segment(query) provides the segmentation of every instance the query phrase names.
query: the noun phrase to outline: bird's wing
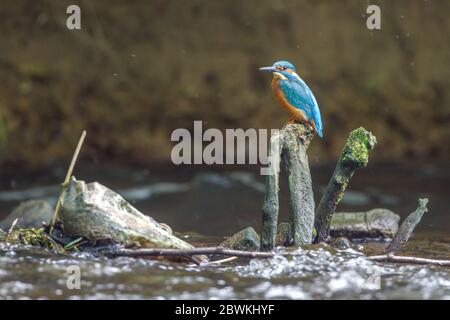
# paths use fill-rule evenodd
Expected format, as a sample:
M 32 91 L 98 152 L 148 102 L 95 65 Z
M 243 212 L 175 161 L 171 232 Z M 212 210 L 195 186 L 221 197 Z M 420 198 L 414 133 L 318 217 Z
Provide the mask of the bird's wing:
M 301 83 L 296 82 L 292 81 L 283 81 L 280 83 L 280 87 L 287 101 L 293 106 L 305 112 L 308 119 L 313 119 L 313 110 L 315 105 L 317 105 L 314 97 L 309 89 L 306 85 L 302 87 Z
M 286 99 L 291 105 L 305 112 L 306 115 L 309 120 L 313 120 L 320 135 L 322 132 L 322 123 L 321 119 L 320 110 L 316 100 L 312 92 L 306 84 L 301 78 L 299 78 L 292 81 L 281 81 L 280 88 L 283 92 Z

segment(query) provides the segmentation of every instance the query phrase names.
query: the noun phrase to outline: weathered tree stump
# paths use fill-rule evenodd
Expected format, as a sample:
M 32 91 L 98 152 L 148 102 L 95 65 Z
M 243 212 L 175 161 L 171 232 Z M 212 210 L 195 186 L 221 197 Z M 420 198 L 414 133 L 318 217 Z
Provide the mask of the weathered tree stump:
M 376 145 L 376 138 L 368 131 L 361 127 L 350 133 L 334 172 L 319 203 L 316 213 L 316 219 L 315 224 L 317 235 L 315 242 L 321 242 L 326 240 L 329 236 L 331 220 L 338 204 L 342 198 L 349 182 L 354 173 L 360 168 L 367 166 L 368 162 L 369 151 Z
M 278 132 L 271 137 L 270 150 L 270 161 L 269 172 L 266 177 L 266 184 L 265 197 L 262 209 L 262 231 L 260 241 L 261 241 L 260 248 L 261 251 L 271 251 L 275 245 L 275 240 L 277 229 L 279 206 L 279 201 L 278 197 L 279 185 L 278 181 L 279 177 L 281 153 L 281 147 L 283 143 L 283 136 L 281 132 Z
M 266 193 L 262 211 L 263 213 L 263 225 L 261 237 L 261 251 L 271 251 L 275 245 L 275 241 L 277 230 L 279 207 L 278 195 L 279 187 L 278 181 L 279 177 L 279 170 L 281 158 L 284 161 L 288 175 L 289 189 L 289 223 L 291 231 L 293 245 L 298 246 L 312 243 L 312 239 L 314 224 L 314 211 L 315 207 L 313 195 L 311 179 L 307 155 L 306 151 L 314 135 L 312 129 L 302 124 L 296 123 L 286 125 L 278 134 L 273 136 L 271 140 L 271 174 L 266 177 Z
M 418 208 L 409 215 L 401 224 L 399 229 L 390 243 L 386 249 L 386 253 L 392 253 L 396 251 L 400 248 L 407 242 L 414 230 L 417 225 L 420 221 L 424 213 L 428 211 L 427 207 L 428 201 L 428 197 L 423 199 L 419 199 L 419 204 Z

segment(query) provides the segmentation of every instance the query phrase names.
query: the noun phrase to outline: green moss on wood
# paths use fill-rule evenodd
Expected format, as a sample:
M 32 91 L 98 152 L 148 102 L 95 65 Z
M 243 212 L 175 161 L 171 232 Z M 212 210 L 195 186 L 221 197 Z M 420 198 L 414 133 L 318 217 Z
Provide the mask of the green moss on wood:
M 316 214 L 316 219 L 315 223 L 318 234 L 315 240 L 317 242 L 324 241 L 329 235 L 329 229 L 332 217 L 335 211 L 337 206 L 342 199 L 349 182 L 354 173 L 360 168 L 367 166 L 369 157 L 369 151 L 376 145 L 376 138 L 368 131 L 361 127 L 350 133 L 345 145 L 338 163 L 332 177 L 327 186 L 317 209 Z
M 342 154 L 342 161 L 343 165 L 361 168 L 366 166 L 368 162 L 369 155 L 369 151 L 375 146 L 376 142 L 376 138 L 368 131 L 362 127 L 361 127 L 351 132 L 348 139 Z

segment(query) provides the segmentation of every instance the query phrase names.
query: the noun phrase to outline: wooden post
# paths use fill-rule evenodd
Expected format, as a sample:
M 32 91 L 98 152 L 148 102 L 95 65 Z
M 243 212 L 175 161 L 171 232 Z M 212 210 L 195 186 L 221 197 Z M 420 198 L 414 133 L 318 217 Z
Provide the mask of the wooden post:
M 400 248 L 406 243 L 424 214 L 424 213 L 428 211 L 427 207 L 428 201 L 428 197 L 423 199 L 419 199 L 419 204 L 418 208 L 409 215 L 402 223 L 399 229 L 386 249 L 386 252 L 391 254 L 396 251 Z
M 283 141 L 282 158 L 284 162 L 288 176 L 289 192 L 289 218 L 290 232 L 294 246 L 300 246 L 312 243 L 314 223 L 314 214 L 315 206 L 312 187 L 312 183 L 307 155 L 306 151 L 314 134 L 308 127 L 300 124 L 293 124 L 285 127 L 283 135 Z
M 278 182 L 279 176 L 281 153 L 281 149 L 283 142 L 282 132 L 278 132 L 271 137 L 270 148 L 270 163 L 268 175 L 266 177 L 266 184 L 265 197 L 262 209 L 262 230 L 260 242 L 260 251 L 270 251 L 274 248 L 277 229 L 279 206 L 279 201 L 278 196 L 279 186 Z
M 277 229 L 279 206 L 278 196 L 279 184 L 278 185 L 279 174 L 280 158 L 284 161 L 288 175 L 290 196 L 289 197 L 289 221 L 292 237 L 292 243 L 296 246 L 311 244 L 314 224 L 314 202 L 311 179 L 307 155 L 306 152 L 311 140 L 314 135 L 311 128 L 298 123 L 286 125 L 278 134 L 271 139 L 271 163 L 272 173 L 266 177 L 266 193 L 262 211 L 263 215 L 263 221 L 261 239 L 261 251 L 269 251 L 274 248 Z
M 321 199 L 316 212 L 316 219 L 315 224 L 317 235 L 315 242 L 321 242 L 326 240 L 329 236 L 329 231 L 332 217 L 336 210 L 338 204 L 342 198 L 349 182 L 354 173 L 360 168 L 365 167 L 368 163 L 369 151 L 376 145 L 376 137 L 362 127 L 351 132 L 345 146 L 339 159 L 332 177 L 329 182 Z

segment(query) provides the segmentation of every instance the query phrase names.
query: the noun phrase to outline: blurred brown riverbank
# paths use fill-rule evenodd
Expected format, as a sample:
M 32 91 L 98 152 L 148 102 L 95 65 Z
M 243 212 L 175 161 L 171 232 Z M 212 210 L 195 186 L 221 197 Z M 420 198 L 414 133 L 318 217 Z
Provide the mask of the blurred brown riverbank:
M 370 161 L 391 162 L 446 163 L 450 157 L 450 101 L 448 69 L 450 61 L 449 41 L 450 21 L 447 17 L 450 7 L 449 1 L 375 1 L 382 9 L 382 30 L 371 31 L 365 28 L 367 1 L 113 1 L 19 1 L 3 1 L 0 10 L 0 104 L 6 141 L 1 147 L 1 163 L 6 171 L 21 168 L 32 171 L 68 162 L 82 128 L 88 130 L 88 138 L 82 152 L 81 163 L 98 164 L 111 163 L 130 166 L 149 167 L 170 162 L 170 132 L 179 127 L 192 128 L 194 120 L 204 120 L 204 127 L 231 128 L 280 128 L 288 118 L 272 98 L 269 77 L 257 69 L 280 59 L 291 60 L 314 92 L 320 105 L 325 129 L 325 139 L 312 142 L 310 157 L 314 164 L 332 163 L 338 155 L 350 130 L 363 125 L 377 136 L 379 143 Z M 67 5 L 77 3 L 82 8 L 82 31 L 68 31 L 65 26 Z

